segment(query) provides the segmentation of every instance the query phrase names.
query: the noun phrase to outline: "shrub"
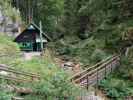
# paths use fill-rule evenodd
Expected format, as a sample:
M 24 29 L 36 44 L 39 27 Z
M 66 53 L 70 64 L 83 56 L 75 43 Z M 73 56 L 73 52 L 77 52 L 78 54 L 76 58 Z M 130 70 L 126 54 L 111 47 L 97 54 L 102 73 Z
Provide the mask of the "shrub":
M 96 63 L 101 61 L 102 60 L 106 58 L 106 56 L 105 52 L 99 49 L 96 49 L 92 54 L 90 58 L 91 60 L 92 61 Z
M 0 100 L 11 100 L 11 99 L 13 95 L 3 91 L 0 91 Z
M 18 51 L 19 53 L 19 48 L 17 44 L 13 42 L 12 41 L 8 36 L 4 35 L 4 33 L 0 33 L 0 54 L 10 54 L 8 55 L 12 54 L 12 55 L 17 53 Z
M 14 62 L 16 58 L 20 55 L 20 51 L 18 45 L 16 43 L 12 42 L 12 40 L 8 37 L 5 35 L 1 33 L 0 34 L 0 63 L 5 64 L 10 64 L 13 60 Z
M 133 68 L 132 59 L 131 59 L 127 57 L 122 56 L 121 59 L 121 65 L 119 69 L 119 77 L 123 77 L 121 78 L 132 81 L 133 79 Z
M 47 79 L 45 78 L 40 82 L 33 85 L 33 87 L 32 87 L 35 92 L 37 92 L 37 93 L 45 98 L 48 98 L 46 99 L 50 100 L 49 98 L 53 99 L 55 98 L 59 98 L 59 100 L 63 100 L 61 99 L 66 98 L 71 97 L 71 98 L 78 95 L 78 88 L 77 88 L 71 83 L 67 81 L 66 82 L 67 78 L 64 73 L 58 72 L 57 74 L 50 78 L 50 77 L 48 78 L 47 76 Z
M 53 62 L 51 57 L 47 57 L 47 60 L 45 56 L 43 60 L 42 56 L 41 58 L 33 58 L 32 60 L 28 61 L 22 61 L 15 67 L 19 70 L 23 70 L 31 72 L 38 73 L 41 75 L 41 80 L 38 82 L 34 82 L 34 84 L 30 85 L 32 84 L 21 84 L 23 87 L 27 87 L 28 86 L 34 90 L 32 91 L 35 91 L 36 92 L 39 99 L 42 98 L 42 100 L 47 98 L 47 100 L 51 100 L 57 97 L 57 98 L 61 98 L 59 99 L 62 100 L 62 98 L 69 97 L 67 96 L 72 97 L 79 95 L 78 94 L 78 88 L 69 81 L 67 81 L 69 76 L 55 64 Z M 33 96 L 31 95 L 27 97 L 25 98 L 29 98 Z M 47 55 L 46 53 L 45 55 Z
M 123 80 L 122 80 L 115 78 L 110 78 L 106 80 L 102 80 L 99 84 L 100 87 L 106 91 L 108 96 L 112 98 L 123 98 L 132 94 L 131 92 L 133 92 L 129 89 L 131 89 L 130 85 L 126 82 Z

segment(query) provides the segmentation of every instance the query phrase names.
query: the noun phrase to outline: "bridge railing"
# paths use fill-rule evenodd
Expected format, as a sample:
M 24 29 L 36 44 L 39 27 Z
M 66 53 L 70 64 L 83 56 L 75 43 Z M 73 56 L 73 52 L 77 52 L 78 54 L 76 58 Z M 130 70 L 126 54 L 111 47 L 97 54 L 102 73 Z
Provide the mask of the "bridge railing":
M 1 73 L 0 74 L 0 78 L 6 79 L 7 80 L 11 80 L 21 82 L 31 82 L 31 81 L 40 79 L 40 75 L 29 72 L 24 71 L 20 70 L 18 70 L 12 67 L 13 66 L 9 66 L 1 64 L 0 65 L 0 72 L 3 71 L 9 74 L 5 75 Z M 0 54 L 0 58 L 6 58 L 10 57 L 14 58 L 15 56 L 15 58 L 18 57 L 22 57 L 23 55 L 24 54 L 19 52 L 15 55 L 11 54 L 12 55 L 4 54 Z
M 86 65 L 83 67 L 88 67 L 88 68 L 78 73 L 77 73 L 71 77 L 71 80 L 74 80 L 82 76 L 92 70 L 96 68 L 111 58 L 115 56 L 110 56 L 112 57 L 109 57 L 96 64 L 93 66 Z
M 71 81 L 77 84 L 79 84 L 84 87 L 88 88 L 90 86 L 96 85 L 98 82 L 106 77 L 108 77 L 106 76 L 110 73 L 119 65 L 120 61 L 120 57 L 118 56 L 113 56 L 111 57 L 110 57 L 104 60 L 89 68 L 79 73 L 78 73 L 71 78 Z
M 4 74 L 0 73 L 0 78 L 6 79 L 7 80 L 11 80 L 21 82 L 29 82 L 40 79 L 40 75 L 28 72 L 17 70 L 15 69 L 2 64 L 0 64 L 0 71 L 3 71 L 7 73 L 8 74 Z

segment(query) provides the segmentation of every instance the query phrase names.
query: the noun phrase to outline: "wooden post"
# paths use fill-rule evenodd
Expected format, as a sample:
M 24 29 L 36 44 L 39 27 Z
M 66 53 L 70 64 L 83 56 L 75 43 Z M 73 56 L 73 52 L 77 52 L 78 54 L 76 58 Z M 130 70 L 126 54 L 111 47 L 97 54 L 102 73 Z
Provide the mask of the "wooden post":
M 108 65 L 105 65 L 105 80 L 106 78 L 107 73 L 107 69 L 106 66 Z
M 98 74 L 98 68 L 97 70 L 97 88 L 98 86 L 99 79 Z
M 32 19 L 31 16 L 31 5 L 30 7 L 31 3 L 30 0 L 28 0 L 28 20 L 29 22 L 28 23 L 30 24 Z
M 99 80 L 98 75 L 98 68 L 97 70 L 97 87 L 98 85 Z
M 97 79 L 96 82 L 97 80 L 96 87 L 95 95 L 97 95 L 98 85 L 99 80 L 98 75 L 98 67 L 96 73 L 97 74 L 96 78 L 97 76 Z
M 112 67 L 114 66 L 112 66 L 113 64 L 112 62 L 111 65 L 111 74 L 113 71 Z
M 88 74 L 86 78 L 87 78 L 87 91 L 89 88 L 89 79 Z
M 43 33 L 42 30 L 42 22 L 40 20 L 40 34 L 41 46 L 41 50 L 43 54 L 43 44 L 42 33 Z

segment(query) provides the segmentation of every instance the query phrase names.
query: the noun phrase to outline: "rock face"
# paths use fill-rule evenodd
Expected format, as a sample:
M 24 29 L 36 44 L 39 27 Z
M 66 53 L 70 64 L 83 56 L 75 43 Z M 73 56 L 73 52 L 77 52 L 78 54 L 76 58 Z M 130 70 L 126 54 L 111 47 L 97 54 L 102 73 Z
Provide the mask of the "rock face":
M 14 37 L 18 34 L 20 25 L 20 21 L 19 21 L 16 19 L 14 19 L 4 13 L 5 8 L 4 10 L 1 5 L 0 7 L 0 31 L 1 33 L 5 33 L 9 36 L 14 36 Z M 16 13 L 18 13 L 17 10 Z

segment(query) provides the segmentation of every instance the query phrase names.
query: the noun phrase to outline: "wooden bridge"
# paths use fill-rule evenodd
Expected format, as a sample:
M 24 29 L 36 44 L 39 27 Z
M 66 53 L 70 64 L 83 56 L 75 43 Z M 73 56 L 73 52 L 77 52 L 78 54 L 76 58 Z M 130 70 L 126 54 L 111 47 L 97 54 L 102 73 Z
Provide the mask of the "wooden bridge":
M 104 78 L 108 77 L 108 75 L 112 72 L 119 66 L 120 62 L 120 57 L 115 55 L 116 56 L 109 57 L 106 59 L 102 61 L 91 67 L 87 67 L 89 68 L 81 72 L 76 74 L 70 78 L 71 81 L 77 84 L 79 84 L 79 85 L 88 89 L 90 87 L 88 86 L 93 86 L 98 84 L 100 80 L 104 79 Z

